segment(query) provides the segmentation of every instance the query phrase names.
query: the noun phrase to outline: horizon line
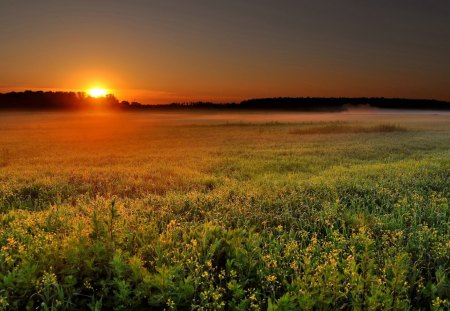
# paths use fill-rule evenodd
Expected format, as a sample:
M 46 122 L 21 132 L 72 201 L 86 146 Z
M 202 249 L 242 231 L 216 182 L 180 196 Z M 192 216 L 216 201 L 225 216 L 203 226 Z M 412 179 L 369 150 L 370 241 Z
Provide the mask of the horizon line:
M 277 99 L 384 99 L 399 100 L 434 101 L 450 103 L 450 99 L 429 98 L 407 97 L 396 97 L 374 96 L 273 96 L 251 97 L 246 97 L 240 100 L 228 101 L 220 101 L 199 99 L 190 101 L 182 100 L 156 103 L 144 102 L 135 100 L 121 99 L 117 98 L 115 94 L 113 92 L 106 94 L 106 96 L 111 95 L 121 102 L 136 103 L 148 106 L 152 106 L 178 104 L 187 104 L 204 103 L 221 105 L 228 104 L 239 104 L 246 101 L 256 100 Z M 33 92 L 54 93 L 81 93 L 90 96 L 86 90 L 72 90 L 50 89 L 25 89 L 21 90 L 13 90 L 5 92 L 0 92 L 0 94 Z

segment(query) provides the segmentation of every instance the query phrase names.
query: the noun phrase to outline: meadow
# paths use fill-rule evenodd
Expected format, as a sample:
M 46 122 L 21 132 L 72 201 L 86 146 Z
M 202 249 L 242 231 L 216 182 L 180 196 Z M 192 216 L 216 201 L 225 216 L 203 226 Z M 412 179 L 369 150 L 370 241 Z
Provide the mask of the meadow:
M 450 113 L 363 112 L 350 113 L 308 114 L 291 113 L 170 113 L 154 112 L 103 114 L 51 113 L 3 113 L 0 119 L 0 310 L 410 310 L 450 310 Z

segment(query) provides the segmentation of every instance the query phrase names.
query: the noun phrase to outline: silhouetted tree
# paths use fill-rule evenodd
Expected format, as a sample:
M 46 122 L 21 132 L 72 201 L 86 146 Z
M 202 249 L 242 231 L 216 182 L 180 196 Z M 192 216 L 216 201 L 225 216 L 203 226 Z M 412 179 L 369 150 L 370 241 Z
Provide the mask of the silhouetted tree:
M 59 92 L 25 91 L 0 94 L 0 109 L 29 110 L 96 110 L 100 109 L 113 110 L 188 110 L 196 109 L 207 110 L 227 109 L 238 110 L 278 110 L 301 111 L 343 111 L 352 106 L 364 105 L 375 108 L 392 109 L 450 110 L 450 103 L 445 101 L 422 99 L 380 98 L 347 98 L 343 97 L 337 98 L 305 97 L 294 98 L 290 97 L 250 99 L 238 103 L 224 103 L 220 104 L 209 102 L 196 102 L 174 103 L 166 105 L 144 105 L 137 102 L 119 101 L 111 94 L 104 97 L 94 98 L 83 92 Z
M 117 99 L 112 95 L 110 94 L 104 97 L 96 98 L 88 96 L 83 92 L 54 92 L 32 91 L 26 91 L 22 92 L 13 92 L 2 94 L 0 94 L 0 109 L 21 110 L 70 110 L 103 109 L 118 109 L 129 108 L 121 105 Z

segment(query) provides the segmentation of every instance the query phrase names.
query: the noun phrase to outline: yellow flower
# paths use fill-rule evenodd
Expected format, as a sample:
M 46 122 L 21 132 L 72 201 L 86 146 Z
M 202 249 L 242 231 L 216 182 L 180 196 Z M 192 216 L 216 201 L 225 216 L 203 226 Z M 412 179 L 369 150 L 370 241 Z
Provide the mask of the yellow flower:
M 270 275 L 266 277 L 266 280 L 269 282 L 275 282 L 277 279 L 278 278 L 274 275 Z
M 293 263 L 292 261 L 290 265 L 291 269 L 293 269 L 295 271 L 297 271 L 299 267 L 298 266 L 297 262 L 293 261 Z
M 87 280 L 85 280 L 83 284 L 85 288 L 90 289 L 92 290 L 93 288 L 89 281 Z
M 9 245 L 13 247 L 17 242 L 13 237 L 8 237 L 7 240 Z
M 44 272 L 44 274 L 41 280 L 42 285 L 45 286 L 52 285 L 56 285 L 57 283 L 57 279 L 56 275 L 52 272 Z
M 175 302 L 169 298 L 166 303 L 166 304 L 169 309 L 170 310 L 174 310 L 175 308 Z
M 432 303 L 433 307 L 437 307 L 435 308 L 442 306 L 440 305 L 444 305 L 448 302 L 447 301 L 446 299 L 442 299 L 439 297 L 438 297 L 432 301 Z

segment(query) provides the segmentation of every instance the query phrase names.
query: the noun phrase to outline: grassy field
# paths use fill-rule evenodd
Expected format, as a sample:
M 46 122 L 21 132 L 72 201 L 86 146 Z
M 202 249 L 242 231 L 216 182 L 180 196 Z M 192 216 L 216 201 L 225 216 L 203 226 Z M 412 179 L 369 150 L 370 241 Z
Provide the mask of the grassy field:
M 126 113 L 114 115 L 50 114 L 0 114 L 0 310 L 148 310 L 325 310 L 334 309 L 357 310 L 448 310 L 450 306 L 450 114 L 417 113 L 253 114 L 187 113 Z

